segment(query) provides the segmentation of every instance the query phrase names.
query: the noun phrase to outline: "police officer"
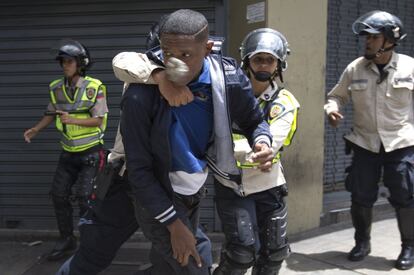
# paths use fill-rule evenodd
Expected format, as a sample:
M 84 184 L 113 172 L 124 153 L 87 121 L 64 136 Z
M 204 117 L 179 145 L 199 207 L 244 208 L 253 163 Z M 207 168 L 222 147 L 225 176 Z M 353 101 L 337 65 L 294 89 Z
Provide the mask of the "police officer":
M 235 157 L 239 166 L 243 171 L 241 184 L 237 186 L 217 176 L 215 180 L 215 198 L 218 212 L 226 239 L 218 268 L 214 271 L 215 275 L 230 274 L 234 275 L 245 274 L 248 268 L 253 266 L 252 274 L 259 275 L 277 275 L 283 261 L 290 253 L 288 241 L 286 237 L 287 209 L 284 198 L 287 194 L 286 182 L 280 161 L 280 153 L 283 147 L 290 144 L 296 129 L 296 123 L 299 104 L 292 93 L 277 84 L 276 79 L 283 81 L 282 73 L 287 67 L 286 59 L 289 52 L 287 40 L 281 33 L 269 28 L 262 28 L 250 32 L 243 41 L 240 48 L 241 52 L 242 66 L 251 82 L 254 93 L 259 102 L 265 118 L 269 124 L 273 139 L 272 145 L 275 155 L 270 172 L 264 173 L 257 169 L 253 169 L 257 164 L 250 162 L 249 155 L 251 150 L 245 136 L 234 134 L 235 148 Z
M 361 261 L 370 253 L 370 233 L 372 218 L 372 207 L 377 199 L 378 191 L 378 183 L 383 172 L 383 184 L 389 189 L 390 193 L 389 201 L 396 210 L 399 229 L 401 234 L 402 250 L 395 264 L 396 268 L 403 270 L 412 268 L 414 264 L 414 198 L 413 194 L 414 182 L 414 116 L 413 111 L 414 59 L 408 56 L 396 53 L 394 49 L 406 35 L 403 25 L 399 18 L 385 11 L 371 11 L 357 19 L 353 24 L 352 28 L 354 33 L 365 37 L 365 54 L 352 62 L 347 66 L 338 83 L 329 93 L 325 108 L 330 124 L 336 127 L 343 117 L 339 110 L 352 98 L 353 106 L 353 131 L 345 137 L 353 149 L 353 160 L 346 179 L 346 189 L 351 192 L 352 203 L 351 208 L 352 221 L 355 228 L 355 246 L 348 255 L 348 259 L 352 261 Z
M 81 217 L 86 210 L 88 197 L 91 191 L 93 179 L 104 155 L 102 148 L 104 131 L 105 131 L 108 111 L 106 100 L 106 88 L 100 80 L 84 75 L 91 63 L 88 51 L 80 42 L 69 40 L 63 43 L 58 52 L 56 59 L 62 67 L 64 76 L 50 83 L 50 102 L 44 117 L 33 127 L 24 132 L 24 138 L 27 143 L 41 131 L 55 120 L 57 130 L 62 134 L 60 143 L 63 149 L 59 159 L 52 186 L 51 191 L 60 236 L 54 248 L 47 256 L 47 260 L 57 260 L 64 257 L 66 253 L 76 248 L 76 240 L 73 234 L 73 224 L 71 198 L 78 199 Z M 77 193 L 72 195 L 71 188 L 77 182 Z

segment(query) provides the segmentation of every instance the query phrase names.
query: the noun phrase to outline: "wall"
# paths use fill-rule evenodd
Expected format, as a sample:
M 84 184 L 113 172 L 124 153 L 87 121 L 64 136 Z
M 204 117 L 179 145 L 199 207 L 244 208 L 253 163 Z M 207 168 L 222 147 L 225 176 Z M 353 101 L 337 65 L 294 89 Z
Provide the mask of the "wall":
M 293 143 L 283 154 L 283 161 L 289 188 L 288 204 L 289 210 L 289 234 L 301 232 L 319 226 L 320 215 L 322 208 L 322 200 L 324 143 L 324 121 L 323 106 L 325 98 L 325 79 L 327 20 L 327 0 L 316 1 L 298 0 L 268 0 L 265 4 L 266 14 L 264 22 L 249 24 L 245 21 L 246 5 L 264 1 L 230 1 L 229 45 L 239 45 L 243 38 L 249 31 L 259 27 L 270 27 L 276 29 L 285 35 L 290 44 L 291 54 L 288 59 L 289 66 L 287 71 L 284 75 L 285 81 L 284 86 L 295 94 L 301 105 L 299 116 L 298 129 Z M 234 49 L 229 49 L 229 53 L 234 53 Z

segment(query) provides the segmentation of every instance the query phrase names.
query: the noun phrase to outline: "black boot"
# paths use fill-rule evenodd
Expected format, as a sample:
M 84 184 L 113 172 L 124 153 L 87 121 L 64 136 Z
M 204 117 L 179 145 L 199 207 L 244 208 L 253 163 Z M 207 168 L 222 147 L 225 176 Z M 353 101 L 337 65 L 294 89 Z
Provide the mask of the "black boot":
M 61 259 L 67 256 L 76 249 L 77 245 L 75 236 L 71 236 L 65 237 L 61 237 L 56 243 L 54 249 L 49 253 L 48 253 L 46 257 L 48 261 L 56 261 Z
M 360 261 L 364 259 L 371 251 L 370 240 L 370 235 L 372 220 L 372 208 L 363 207 L 354 203 L 353 203 L 351 207 L 351 213 L 353 225 L 355 229 L 355 234 L 354 236 L 356 244 L 348 254 L 348 259 L 351 261 Z
M 401 208 L 397 210 L 397 216 L 398 226 L 400 231 L 402 243 L 402 249 L 400 254 L 395 264 L 395 268 L 402 270 L 407 270 L 413 268 L 414 264 L 414 209 L 410 208 Z
M 55 261 L 63 258 L 76 249 L 76 239 L 73 234 L 73 219 L 72 214 L 73 210 L 68 198 L 61 197 L 57 196 L 52 196 L 53 200 L 57 222 L 58 228 L 60 233 L 60 237 L 56 243 L 54 248 L 51 252 L 46 255 L 47 260 L 51 261 Z
M 253 263 L 254 259 L 253 254 L 251 256 L 247 257 L 243 256 L 239 258 L 245 259 L 243 260 L 244 264 L 238 263 L 233 260 L 228 256 L 226 250 L 222 251 L 219 266 L 214 270 L 213 275 L 244 275 L 247 271 L 249 267 L 254 264 Z

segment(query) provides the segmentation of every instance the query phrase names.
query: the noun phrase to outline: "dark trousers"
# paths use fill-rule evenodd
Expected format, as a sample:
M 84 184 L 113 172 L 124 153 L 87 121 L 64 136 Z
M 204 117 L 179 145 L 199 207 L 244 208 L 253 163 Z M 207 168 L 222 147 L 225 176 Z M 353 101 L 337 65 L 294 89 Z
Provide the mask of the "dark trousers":
M 364 207 L 371 208 L 377 199 L 378 195 L 378 183 L 382 174 L 384 184 L 389 190 L 390 194 L 389 201 L 396 208 L 414 208 L 414 198 L 413 194 L 414 184 L 414 147 L 409 147 L 400 149 L 386 153 L 382 146 L 379 153 L 374 153 L 352 144 L 352 148 L 354 153 L 351 167 L 349 169 L 345 184 L 348 191 L 352 193 L 352 202 Z
M 268 217 L 276 210 L 278 210 L 285 206 L 283 195 L 279 188 L 274 188 L 258 193 L 252 194 L 246 197 L 240 197 L 232 190 L 215 181 L 215 199 L 218 213 L 222 222 L 222 226 L 226 239 L 226 247 L 230 244 L 238 245 L 253 248 L 256 254 L 262 254 L 261 247 L 265 247 L 264 242 L 269 238 L 265 237 L 268 226 Z M 250 222 L 252 226 L 247 226 Z
M 88 198 L 92 190 L 92 182 L 96 174 L 101 159 L 105 157 L 101 146 L 95 146 L 85 151 L 74 153 L 62 151 L 55 174 L 51 190 L 51 194 L 59 229 L 63 236 L 71 235 L 73 230 L 72 212 L 73 212 L 71 201 L 78 200 L 80 212 L 79 215 L 82 216 L 88 208 L 87 203 Z M 72 194 L 72 186 L 77 186 L 75 194 Z
M 79 227 L 80 233 L 80 245 L 75 255 L 63 264 L 56 275 L 95 275 L 107 268 L 115 257 L 122 244 L 127 241 L 130 237 L 138 228 L 133 201 L 129 186 L 124 179 L 118 177 L 111 186 L 103 202 L 97 207 L 88 210 L 85 216 L 81 218 Z M 197 230 L 197 248 L 201 256 L 206 263 L 206 266 L 211 266 L 212 262 L 211 251 L 211 244 L 209 239 L 201 230 Z M 176 273 L 162 273 L 171 275 Z
M 170 234 L 166 226 L 161 224 L 146 212 L 147 211 L 137 203 L 136 210 L 137 219 L 145 236 L 151 241 L 152 245 L 150 253 L 150 261 L 152 264 L 152 268 L 148 274 L 157 275 L 175 274 L 178 275 L 205 275 L 209 274 L 208 265 L 204 262 L 201 268 L 197 267 L 194 257 L 190 256 L 188 265 L 184 267 L 179 264 L 176 259 L 174 259 L 171 245 Z M 199 207 L 200 201 L 205 192 L 203 187 L 198 193 L 188 196 L 182 195 L 175 193 L 173 201 L 174 207 L 178 214 L 181 220 L 190 230 L 195 236 L 198 227 L 199 217 Z

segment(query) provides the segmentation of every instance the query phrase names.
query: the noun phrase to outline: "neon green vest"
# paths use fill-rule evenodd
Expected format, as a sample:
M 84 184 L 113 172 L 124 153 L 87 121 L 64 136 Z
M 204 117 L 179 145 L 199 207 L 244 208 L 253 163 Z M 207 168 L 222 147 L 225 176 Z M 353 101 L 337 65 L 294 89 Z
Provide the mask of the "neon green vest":
M 51 102 L 54 106 L 56 110 L 60 110 L 68 112 L 74 112 L 70 114 L 70 116 L 77 119 L 83 119 L 92 117 L 89 110 L 94 106 L 98 92 L 101 89 L 106 97 L 106 88 L 99 80 L 86 76 L 83 80 L 79 88 L 76 89 L 73 100 L 68 96 L 65 87 L 64 78 L 58 79 L 52 82 L 49 87 L 50 91 Z M 103 137 L 107 122 L 107 114 L 104 115 L 102 126 L 90 127 L 68 124 L 63 124 L 60 119 L 60 116 L 56 116 L 56 127 L 62 134 L 61 143 L 63 150 L 71 152 L 80 152 L 99 144 L 103 144 Z
M 283 144 L 285 146 L 289 146 L 291 143 L 297 128 L 297 124 L 298 108 L 294 108 L 294 117 L 293 121 L 291 125 L 291 128 Z M 241 163 L 237 161 L 237 166 L 241 168 L 252 168 L 258 165 L 257 163 Z M 278 118 L 271 118 L 270 113 L 269 115 L 270 110 L 270 108 L 268 112 L 268 113 L 263 115 L 267 118 L 268 125 L 272 125 L 277 119 Z M 293 106 L 295 105 L 296 100 L 291 97 L 292 96 L 289 92 L 285 93 L 284 94 L 288 99 Z M 273 102 L 265 101 L 261 101 L 259 105 L 262 110 L 263 112 L 268 104 L 270 104 Z M 275 163 L 279 161 L 281 157 L 281 155 L 280 150 L 275 156 L 272 161 L 272 163 Z M 237 140 L 246 139 L 243 135 L 237 134 L 233 134 L 233 140 Z M 283 91 L 287 91 L 283 89 L 278 93 L 283 93 Z

